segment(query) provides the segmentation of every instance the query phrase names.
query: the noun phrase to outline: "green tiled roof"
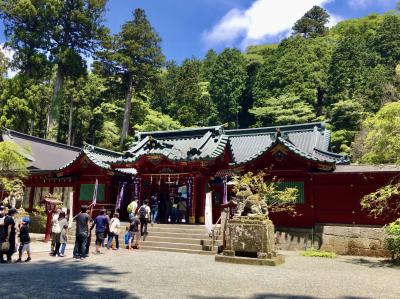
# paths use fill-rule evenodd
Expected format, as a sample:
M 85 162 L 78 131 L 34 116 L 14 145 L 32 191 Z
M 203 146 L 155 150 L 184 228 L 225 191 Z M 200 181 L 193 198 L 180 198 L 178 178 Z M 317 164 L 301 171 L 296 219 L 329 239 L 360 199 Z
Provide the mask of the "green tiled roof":
M 323 122 L 310 123 L 286 126 L 228 130 L 224 130 L 224 126 L 220 126 L 157 132 L 137 132 L 138 141 L 125 155 L 117 160 L 118 164 L 133 163 L 143 156 L 161 155 L 173 161 L 187 161 L 208 160 L 218 158 L 226 149 L 230 152 L 232 161 L 231 165 L 241 165 L 258 158 L 278 142 L 282 144 L 291 151 L 309 160 L 318 162 L 338 164 L 345 164 L 349 163 L 348 159 L 344 156 L 328 152 L 330 135 Z M 277 136 L 277 128 L 280 132 Z

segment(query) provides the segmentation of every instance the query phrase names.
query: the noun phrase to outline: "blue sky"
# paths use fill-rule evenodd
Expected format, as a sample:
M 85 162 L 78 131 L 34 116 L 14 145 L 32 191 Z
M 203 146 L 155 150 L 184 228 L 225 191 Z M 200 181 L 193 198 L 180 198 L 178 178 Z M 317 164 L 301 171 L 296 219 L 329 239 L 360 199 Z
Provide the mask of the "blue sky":
M 325 8 L 332 16 L 331 25 L 343 19 L 365 16 L 371 13 L 382 13 L 395 8 L 397 0 L 109 0 L 106 18 L 106 23 L 113 33 L 118 32 L 121 25 L 132 17 L 132 11 L 138 7 L 144 9 L 151 23 L 162 39 L 162 46 L 164 54 L 169 60 L 173 59 L 179 62 L 186 58 L 195 57 L 202 58 L 209 48 L 213 48 L 219 51 L 227 46 L 234 47 L 244 50 L 248 45 L 275 42 L 288 35 L 294 22 L 314 5 L 319 5 Z M 1 23 L 0 28 L 0 43 L 4 41 L 3 28 Z

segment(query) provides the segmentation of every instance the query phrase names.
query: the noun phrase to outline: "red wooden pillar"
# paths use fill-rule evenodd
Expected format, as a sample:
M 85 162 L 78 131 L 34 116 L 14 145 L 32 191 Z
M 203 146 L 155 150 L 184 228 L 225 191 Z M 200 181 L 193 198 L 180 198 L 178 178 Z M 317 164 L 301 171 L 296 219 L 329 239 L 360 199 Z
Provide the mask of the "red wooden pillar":
M 196 193 L 197 182 L 197 178 L 195 177 L 193 177 L 192 194 L 192 200 L 191 207 L 189 211 L 189 222 L 190 224 L 194 224 L 195 223 L 196 215 L 195 211 L 197 202 L 196 197 L 197 191 Z
M 52 217 L 53 211 L 47 212 L 49 211 L 46 211 L 47 215 L 47 220 L 46 224 L 45 237 L 44 242 L 46 242 L 46 243 L 50 240 L 51 228 Z
M 201 225 L 205 223 L 205 205 L 206 189 L 206 185 L 208 181 L 208 178 L 204 177 L 199 177 L 198 180 L 199 182 L 197 186 L 198 195 L 197 196 L 198 204 L 196 205 L 197 209 L 198 221 Z

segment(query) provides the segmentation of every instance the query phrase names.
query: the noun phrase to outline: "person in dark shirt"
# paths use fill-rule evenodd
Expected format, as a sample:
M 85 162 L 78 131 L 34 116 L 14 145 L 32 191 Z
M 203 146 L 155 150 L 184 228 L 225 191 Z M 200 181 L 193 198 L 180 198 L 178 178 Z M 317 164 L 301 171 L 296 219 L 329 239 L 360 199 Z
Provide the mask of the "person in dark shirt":
M 106 229 L 108 225 L 109 222 L 106 215 L 105 214 L 105 210 L 101 210 L 99 215 L 94 220 L 93 224 L 96 228 L 96 252 L 97 254 L 101 253 L 100 250 L 101 246 L 104 241 Z
M 15 208 L 11 208 L 10 210 L 9 208 L 8 214 L 5 219 L 4 222 L 4 227 L 5 237 L 4 241 L 9 243 L 10 244 L 9 249 L 6 253 L 7 257 L 7 263 L 11 263 L 12 261 L 12 255 L 14 254 L 15 250 L 15 243 L 16 233 L 15 222 L 13 218 L 16 215 L 17 211 Z
M 139 217 L 137 214 L 133 219 L 129 227 L 129 233 L 128 250 L 131 250 L 132 248 L 132 242 L 133 244 L 134 239 L 136 239 L 133 248 L 138 249 L 139 249 L 140 229 L 141 224 L 140 223 Z
M 6 215 L 4 214 L 5 212 L 5 207 L 0 205 L 0 263 L 6 263 L 3 256 L 5 253 L 6 252 L 2 252 L 1 247 L 2 249 L 2 244 L 4 240 L 5 236 L 4 223 Z
M 19 225 L 19 236 L 20 240 L 19 253 L 19 257 L 17 261 L 15 262 L 21 262 L 22 256 L 24 252 L 25 251 L 26 251 L 28 256 L 25 262 L 29 262 L 31 260 L 30 243 L 29 229 L 30 219 L 26 217 L 24 217 Z
M 74 254 L 74 258 L 78 258 L 82 259 L 87 257 L 86 247 L 89 231 L 90 224 L 92 220 L 90 216 L 87 213 L 88 206 L 84 205 L 82 206 L 81 207 L 81 212 L 74 217 L 74 221 L 76 222 L 76 236 Z

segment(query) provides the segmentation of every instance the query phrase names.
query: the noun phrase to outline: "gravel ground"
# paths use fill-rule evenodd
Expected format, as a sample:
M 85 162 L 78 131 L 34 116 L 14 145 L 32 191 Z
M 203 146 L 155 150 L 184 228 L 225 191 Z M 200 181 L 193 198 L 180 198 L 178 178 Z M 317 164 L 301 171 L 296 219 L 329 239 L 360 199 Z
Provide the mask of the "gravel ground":
M 24 264 L 0 265 L 0 298 L 192 298 L 196 299 L 209 298 L 298 298 L 400 298 L 400 268 L 391 266 L 380 259 L 355 257 L 339 257 L 335 259 L 309 258 L 300 256 L 295 252 L 282 252 L 286 258 L 286 263 L 277 267 L 240 265 L 216 263 L 213 256 L 207 256 L 168 252 L 146 251 L 142 250 L 130 252 L 126 250 L 110 251 L 100 255 L 92 255 L 84 261 L 78 261 L 71 258 L 54 258 L 43 252 L 50 245 L 44 244 L 34 244 L 33 262 Z

